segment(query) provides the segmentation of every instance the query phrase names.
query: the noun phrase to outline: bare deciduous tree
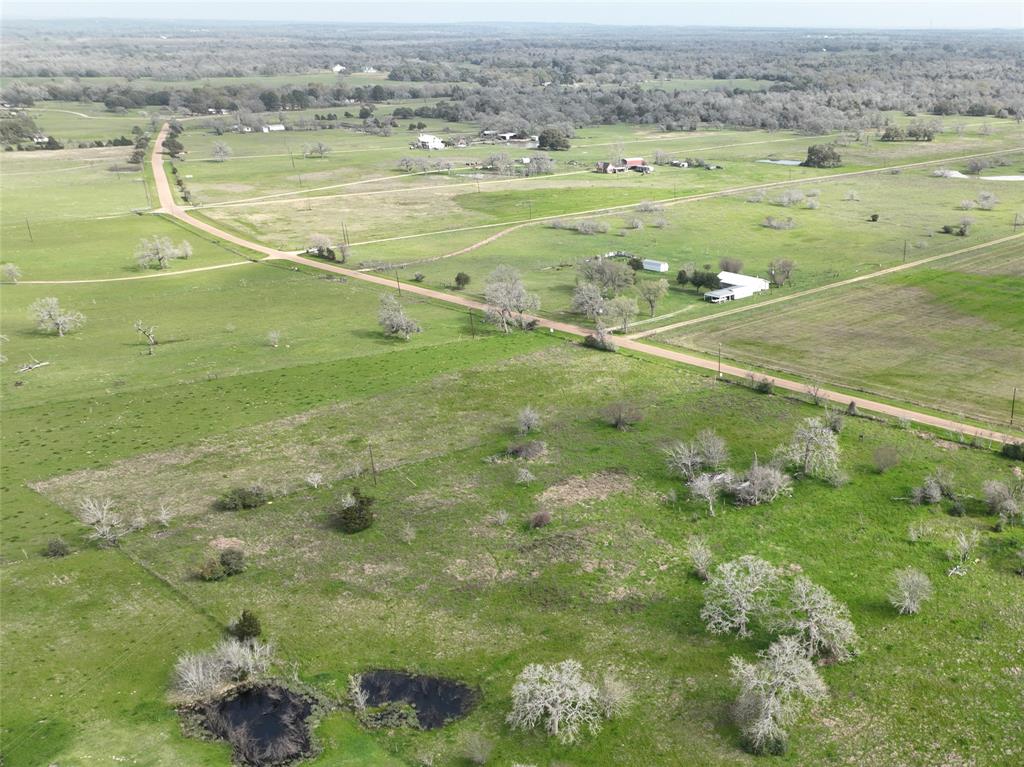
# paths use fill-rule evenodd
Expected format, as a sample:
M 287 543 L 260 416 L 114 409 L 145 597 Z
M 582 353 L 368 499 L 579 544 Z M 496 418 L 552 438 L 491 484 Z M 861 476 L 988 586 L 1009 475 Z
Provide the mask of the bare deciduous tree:
M 846 606 L 836 600 L 828 590 L 813 583 L 807 576 L 799 575 L 794 580 L 783 617 L 774 625 L 779 631 L 795 633 L 808 658 L 820 657 L 839 662 L 848 660 L 856 653 L 859 639 Z
M 163 269 L 168 268 L 171 260 L 176 259 L 186 260 L 192 256 L 192 245 L 187 241 L 182 241 L 176 245 L 168 236 L 154 236 L 149 238 L 144 238 L 138 244 L 135 251 L 135 259 L 140 268 L 144 269 L 149 268 Z
M 708 504 L 708 516 L 715 517 L 715 504 L 724 489 L 733 481 L 731 473 L 727 472 L 719 475 L 703 473 L 693 477 L 688 483 L 687 487 L 693 497 L 702 500 Z
M 770 503 L 779 497 L 790 493 L 792 484 L 789 476 L 779 469 L 773 466 L 760 464 L 755 457 L 755 461 L 746 473 L 737 478 L 728 489 L 737 504 L 744 505 L 758 505 L 762 503 Z
M 611 425 L 621 431 L 627 430 L 633 425 L 642 420 L 643 414 L 639 407 L 628 402 L 622 401 L 618 401 L 606 407 L 602 412 L 604 419 Z
M 232 150 L 225 142 L 214 142 L 211 152 L 213 159 L 217 162 L 223 162 L 230 158 L 232 154 Z
M 814 666 L 804 653 L 799 641 L 794 637 L 781 637 L 766 650 L 759 653 L 759 662 L 751 663 L 735 656 L 731 660 L 731 676 L 739 691 L 733 712 L 747 748 L 754 753 L 780 754 L 784 751 L 787 737 L 785 727 L 796 715 L 803 700 L 821 700 L 827 696 L 827 688 Z
M 303 146 L 303 152 L 306 157 L 318 157 L 322 159 L 331 151 L 331 147 L 324 143 L 319 141 Z
M 744 265 L 744 263 L 741 259 L 734 257 L 724 257 L 719 260 L 720 270 L 736 273 L 741 273 Z
M 618 321 L 621 331 L 624 332 L 628 330 L 629 324 L 635 317 L 639 310 L 635 299 L 625 296 L 618 296 L 607 302 L 606 307 L 608 316 Z
M 573 313 L 582 314 L 592 321 L 605 314 L 605 301 L 600 290 L 595 284 L 588 282 L 583 282 L 575 288 L 570 308 Z
M 407 316 L 400 302 L 393 296 L 389 294 L 381 295 L 378 316 L 378 322 L 387 336 L 394 336 L 407 341 L 412 334 L 422 332 L 420 325 L 414 320 Z
M 10 283 L 15 284 L 20 280 L 22 272 L 18 266 L 12 263 L 5 263 L 2 268 L 2 276 L 4 281 Z
M 534 312 L 540 309 L 540 300 L 538 296 L 527 291 L 517 270 L 503 265 L 495 269 L 486 281 L 484 295 L 487 306 L 486 316 L 488 320 L 498 325 L 503 332 L 508 332 L 516 323 L 522 328 L 525 324 L 525 315 L 529 312 Z
M 805 475 L 830 480 L 839 475 L 840 451 L 836 434 L 822 418 L 807 418 L 797 428 L 789 444 L 780 448 L 778 455 L 787 463 L 798 466 Z
M 150 326 L 146 324 L 141 320 L 136 320 L 133 327 L 136 332 L 145 338 L 148 348 L 148 354 L 152 356 L 155 352 L 155 347 L 158 343 L 156 336 L 156 326 Z
M 512 689 L 512 708 L 506 720 L 513 729 L 530 729 L 540 726 L 549 734 L 565 745 L 578 742 L 584 728 L 595 734 L 601 730 L 602 719 L 614 714 L 614 707 L 606 704 L 597 685 L 585 679 L 581 663 L 570 659 L 552 665 L 530 664 L 518 675 Z
M 540 415 L 532 406 L 527 406 L 518 412 L 517 423 L 518 432 L 522 435 L 525 435 L 536 430 L 540 427 L 541 421 Z
M 705 591 L 705 601 L 700 615 L 711 633 L 730 633 L 734 631 L 740 636 L 749 636 L 751 620 L 767 618 L 775 608 L 780 592 L 781 576 L 778 568 L 762 559 L 751 555 L 745 555 L 737 559 L 719 565 L 709 579 Z
M 713 560 L 713 554 L 709 545 L 703 536 L 695 535 L 690 537 L 687 541 L 685 549 L 685 553 L 690 562 L 694 572 L 701 580 L 707 581 L 710 574 L 710 570 Z
M 923 603 L 931 598 L 933 591 L 931 582 L 926 574 L 912 567 L 908 567 L 895 572 L 893 586 L 889 594 L 889 600 L 892 605 L 897 608 L 900 614 L 914 614 L 918 613 Z
M 669 286 L 667 280 L 663 279 L 653 281 L 641 281 L 637 286 L 637 291 L 641 299 L 648 305 L 650 312 L 650 316 L 654 317 L 655 308 L 657 303 L 668 293 Z
M 86 320 L 85 316 L 80 312 L 64 309 L 60 306 L 59 301 L 56 297 L 46 297 L 38 299 L 31 304 L 29 308 L 31 318 L 36 322 L 38 329 L 48 332 L 55 332 L 61 337 L 83 326 Z
M 635 283 L 635 272 L 624 261 L 601 257 L 596 257 L 577 262 L 577 272 L 580 280 L 595 285 L 603 296 L 617 295 Z

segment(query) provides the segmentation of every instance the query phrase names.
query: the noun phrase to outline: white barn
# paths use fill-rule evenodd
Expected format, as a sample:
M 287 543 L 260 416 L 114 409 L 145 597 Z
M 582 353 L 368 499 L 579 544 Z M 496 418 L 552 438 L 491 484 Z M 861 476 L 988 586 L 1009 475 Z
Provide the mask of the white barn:
M 645 271 L 648 271 L 660 273 L 665 273 L 669 271 L 669 263 L 652 259 L 644 259 L 642 262 L 642 266 Z
M 756 293 L 768 290 L 770 286 L 767 280 L 761 278 L 724 271 L 717 275 L 719 282 L 724 286 L 720 289 L 709 291 L 704 295 L 704 300 L 715 303 L 751 297 Z
M 283 131 L 287 128 L 282 124 L 267 124 L 262 126 L 261 130 L 265 133 Z

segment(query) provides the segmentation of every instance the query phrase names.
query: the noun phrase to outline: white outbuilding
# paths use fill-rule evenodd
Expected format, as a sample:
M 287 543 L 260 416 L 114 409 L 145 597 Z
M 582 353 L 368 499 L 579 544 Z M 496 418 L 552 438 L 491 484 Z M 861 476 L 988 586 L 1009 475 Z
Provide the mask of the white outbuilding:
M 762 278 L 723 271 L 716 276 L 723 287 L 719 289 L 708 291 L 704 296 L 704 300 L 715 303 L 751 297 L 756 293 L 768 290 L 770 286 L 768 281 Z
M 642 266 L 645 271 L 648 271 L 660 273 L 667 273 L 669 270 L 669 263 L 652 259 L 644 259 L 642 262 Z
M 444 141 L 435 135 L 422 133 L 418 137 L 418 144 L 420 148 L 431 150 L 439 150 L 444 148 Z

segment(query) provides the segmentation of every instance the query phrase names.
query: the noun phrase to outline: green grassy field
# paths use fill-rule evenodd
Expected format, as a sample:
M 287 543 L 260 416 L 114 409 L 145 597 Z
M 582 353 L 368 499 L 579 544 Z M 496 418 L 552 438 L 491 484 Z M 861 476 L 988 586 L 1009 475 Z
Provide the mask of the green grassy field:
M 727 509 L 710 519 L 665 470 L 661 447 L 712 427 L 728 440 L 736 470 L 770 454 L 815 407 L 644 357 L 587 351 L 552 333 L 501 335 L 465 311 L 403 295 L 403 304 L 425 331 L 404 342 L 383 338 L 375 319 L 381 288 L 278 262 L 248 263 L 249 254 L 150 214 L 142 175 L 108 171 L 126 153 L 119 149 L 4 154 L 0 203 L 3 260 L 20 266 L 23 283 L 0 286 L 4 364 L 0 369 L 4 693 L 0 751 L 10 767 L 52 764 L 228 765 L 228 747 L 186 737 L 166 693 L 176 657 L 211 646 L 242 608 L 255 608 L 289 672 L 330 700 L 342 699 L 349 674 L 380 666 L 451 675 L 481 689 L 482 703 L 468 718 L 433 732 L 365 731 L 342 705 L 318 723 L 319 766 L 465 765 L 463 742 L 477 732 L 494 742 L 493 765 L 752 765 L 729 718 L 728 657 L 765 648 L 771 637 L 715 638 L 700 624 L 701 588 L 682 552 L 690 534 L 705 534 L 720 561 L 749 552 L 802 570 L 848 605 L 864 642 L 857 660 L 821 669 L 832 695 L 793 723 L 791 751 L 778 762 L 796 765 L 1001 765 L 1024 759 L 1019 713 L 1020 561 L 1024 528 L 996 531 L 980 500 L 983 480 L 1008 478 L 1012 464 L 990 451 L 868 418 L 849 418 L 840 437 L 846 485 L 799 481 L 792 497 L 758 509 Z M 311 230 L 336 235 L 343 220 L 357 240 L 409 234 L 410 238 L 354 246 L 353 261 L 405 263 L 400 279 L 422 270 L 428 287 L 444 287 L 460 269 L 474 277 L 465 294 L 479 298 L 487 273 L 500 263 L 517 266 L 549 316 L 566 318 L 576 259 L 620 248 L 682 265 L 738 255 L 755 274 L 778 256 L 797 261 L 793 282 L 774 297 L 900 263 L 906 239 L 911 258 L 935 255 L 1011 233 L 1013 213 L 1024 206 L 1024 184 L 933 178 L 928 169 L 795 186 L 820 191 L 817 210 L 747 202 L 747 193 L 670 206 L 620 237 L 627 211 L 604 216 L 612 233 L 589 237 L 532 223 L 462 256 L 426 262 L 494 235 L 506 221 L 814 174 L 755 161 L 803 154 L 808 137 L 735 131 L 680 135 L 622 125 L 581 129 L 569 154 L 583 168 L 611 152 L 668 150 L 722 161 L 722 173 L 661 168 L 649 177 L 574 176 L 463 187 L 459 178 L 405 177 L 394 172 L 408 136 L 374 137 L 337 131 L 217 137 L 188 128 L 181 174 L 212 202 L 295 191 L 302 170 L 303 188 L 365 181 L 374 194 L 250 208 L 207 206 L 201 214 L 263 243 L 299 247 Z M 1020 356 L 1022 251 L 1016 243 L 700 325 L 660 340 L 708 351 L 722 339 L 730 356 L 812 378 L 824 368 L 843 386 L 862 385 L 897 401 L 948 404 L 951 390 L 965 414 L 997 418 Z M 634 704 L 599 734 L 572 748 L 506 726 L 511 683 L 525 664 L 569 658 L 596 672 L 615 669 L 633 689 Z M 850 169 L 1019 147 L 1020 131 L 1002 121 L 991 135 L 949 133 L 931 145 L 849 148 Z M 99 494 L 149 522 L 114 549 L 98 548 L 76 517 L 79 499 Z M 159 234 L 190 241 L 196 253 L 163 277 L 77 284 L 30 284 L 34 280 L 99 280 L 141 276 L 131 257 L 138 238 Z M 891 572 L 911 564 L 930 574 L 937 594 L 918 617 L 898 617 L 885 599 Z M 952 472 L 968 507 L 964 518 L 901 500 L 938 465 Z M 327 508 L 356 483 L 376 498 L 377 524 L 348 537 L 327 524 Z M 249 555 L 249 570 L 222 583 L 203 583 L 191 575 L 217 538 L 238 538 Z M 63 339 L 39 333 L 27 314 L 30 303 L 48 295 L 87 315 L 86 326 Z M 515 439 L 515 413 L 528 404 L 540 411 L 546 453 L 530 464 L 496 459 Z M 211 501 L 227 487 L 257 481 L 275 490 L 274 504 L 238 514 L 211 510 Z M 994 190 L 1002 201 L 962 239 L 934 231 L 962 217 L 958 201 Z M 650 327 L 717 311 L 691 291 L 673 287 Z M 946 577 L 951 536 L 970 528 L 982 538 L 966 577 Z M 631 431 L 616 432 L 599 415 L 615 400 L 635 401 L 645 418 Z M 333 145 L 326 160 L 289 160 L 285 144 L 308 137 Z M 872 467 L 873 450 L 896 447 L 900 465 L 881 476 Z M 54 535 L 71 542 L 73 555 L 49 560 L 40 551 Z M 202 162 L 215 140 L 228 141 L 235 153 L 227 163 Z M 797 229 L 772 232 L 758 225 L 769 214 L 797 218 Z M 154 356 L 131 325 L 139 319 L 158 328 Z M 551 526 L 529 530 L 525 519 L 540 507 L 553 511 Z M 161 505 L 174 511 L 167 528 L 153 520 Z M 328 483 L 314 490 L 304 480 L 314 470 Z M 1019 173 L 1020 154 L 1011 163 L 990 173 Z M 480 230 L 424 234 L 469 223 Z M 536 479 L 516 483 L 521 465 Z M 51 364 L 18 373 L 32 359 Z M 909 525 L 926 529 L 912 544 Z

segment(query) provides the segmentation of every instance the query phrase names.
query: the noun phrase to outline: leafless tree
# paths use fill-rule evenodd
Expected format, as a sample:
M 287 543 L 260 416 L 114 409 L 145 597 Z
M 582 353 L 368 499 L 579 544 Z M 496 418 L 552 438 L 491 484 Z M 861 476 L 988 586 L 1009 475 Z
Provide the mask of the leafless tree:
M 141 320 L 136 320 L 133 327 L 135 331 L 146 339 L 149 355 L 155 354 L 155 347 L 158 343 L 156 336 L 156 326 L 150 326 L 146 324 Z
M 305 157 L 311 157 L 315 156 L 323 159 L 331 150 L 330 146 L 322 142 L 317 141 L 313 143 L 304 145 L 303 150 Z
M 922 605 L 932 597 L 933 590 L 931 582 L 926 574 L 912 567 L 908 567 L 894 573 L 893 586 L 889 594 L 889 601 L 902 614 L 915 614 L 919 612 Z
M 743 474 L 736 478 L 728 490 L 737 504 L 751 506 L 771 502 L 781 496 L 790 494 L 792 485 L 790 477 L 775 466 L 760 464 L 755 457 L 754 464 Z
M 629 324 L 637 315 L 639 310 L 635 299 L 625 296 L 618 296 L 607 302 L 606 307 L 608 315 L 619 322 L 620 329 L 623 333 L 628 330 Z
M 108 498 L 85 497 L 79 502 L 79 516 L 83 523 L 92 528 L 89 538 L 96 541 L 103 546 L 113 546 L 117 544 L 122 536 L 137 528 L 135 521 L 126 520 L 124 516 L 115 511 L 113 501 Z
M 799 467 L 804 475 L 830 480 L 839 475 L 840 450 L 835 432 L 820 418 L 807 418 L 797 428 L 789 444 L 780 448 L 778 455 L 785 462 Z
M 638 217 L 634 217 L 626 220 L 626 228 L 634 230 L 641 230 L 643 227 L 643 220 Z
M 540 415 L 535 409 L 530 406 L 525 406 L 519 413 L 517 419 L 518 434 L 525 435 L 536 430 L 540 427 L 541 421 Z
M 1024 505 L 1024 482 L 1018 476 L 1012 485 L 1002 481 L 994 480 L 986 481 L 983 485 L 983 493 L 990 512 L 999 516 L 1001 523 L 1005 525 L 1019 519 L 1022 513 L 1022 505 Z M 1016 472 L 1020 472 L 1019 467 Z
M 186 260 L 192 256 L 192 245 L 187 241 L 182 241 L 176 245 L 168 236 L 154 236 L 141 240 L 136 247 L 135 254 L 136 261 L 140 268 L 145 269 L 149 268 L 164 269 L 168 268 L 171 260 L 176 259 Z
M 30 316 L 36 322 L 38 329 L 47 332 L 55 332 L 61 337 L 83 326 L 86 320 L 85 316 L 79 312 L 62 308 L 57 297 L 46 297 L 35 300 L 29 307 Z
M 713 560 L 713 554 L 709 545 L 703 536 L 695 535 L 690 537 L 687 541 L 685 549 L 685 553 L 690 562 L 694 572 L 701 580 L 707 581 L 710 574 L 710 570 Z
M 670 473 L 677 475 L 688 481 L 695 479 L 703 465 L 703 456 L 695 443 L 676 442 L 665 448 L 667 466 Z
M 715 517 L 715 504 L 724 489 L 733 481 L 731 473 L 727 472 L 719 475 L 704 473 L 695 476 L 689 481 L 687 486 L 692 496 L 703 501 L 708 504 L 708 513 L 710 517 Z
M 584 315 L 592 321 L 605 314 L 605 301 L 599 289 L 595 284 L 588 282 L 578 284 L 574 291 L 570 310 L 575 313 Z
M 983 191 L 978 193 L 977 204 L 980 209 L 988 211 L 993 210 L 999 201 L 994 193 L 985 191 Z
M 773 284 L 780 287 L 790 280 L 793 271 L 795 267 L 795 263 L 789 259 L 777 259 L 772 261 L 769 267 L 769 273 Z
M 12 263 L 5 263 L 2 268 L 2 277 L 4 281 L 12 284 L 16 284 L 20 280 L 22 273 L 19 267 Z
M 308 486 L 314 489 L 318 489 L 324 485 L 325 481 L 322 473 L 318 472 L 309 472 L 304 479 Z
M 826 686 L 796 637 L 781 637 L 766 650 L 760 653 L 758 662 L 750 663 L 736 656 L 731 659 L 731 678 L 739 690 L 733 713 L 748 749 L 754 753 L 769 753 L 778 754 L 784 752 L 787 736 L 785 726 L 794 719 L 804 699 L 815 701 L 823 699 L 828 695 Z
M 596 257 L 577 262 L 577 272 L 580 280 L 595 285 L 603 296 L 617 295 L 634 284 L 635 278 L 635 273 L 624 261 L 601 257 Z
M 828 590 L 814 583 L 806 576 L 798 575 L 793 582 L 783 616 L 774 626 L 777 630 L 787 633 L 792 632 L 798 639 L 808 657 L 813 658 L 819 657 L 839 662 L 848 660 L 856 653 L 859 639 L 846 606 L 836 600 Z
M 462 748 L 465 759 L 471 764 L 476 765 L 486 765 L 490 759 L 493 749 L 493 742 L 477 731 L 469 734 L 464 739 Z
M 741 259 L 733 257 L 724 257 L 719 260 L 719 266 L 720 270 L 736 273 L 741 273 L 743 269 L 744 263 Z
M 606 407 L 602 413 L 605 420 L 617 429 L 621 431 L 627 430 L 633 425 L 642 420 L 643 414 L 639 407 L 631 403 L 623 401 L 618 401 Z
M 319 233 L 311 233 L 308 237 L 307 250 L 312 252 L 321 253 L 325 252 L 329 249 L 333 248 L 333 241 L 329 236 Z
M 581 664 L 572 659 L 551 665 L 531 664 L 522 670 L 512 688 L 512 708 L 506 719 L 513 729 L 530 729 L 540 726 L 550 735 L 567 745 L 578 741 L 584 728 L 595 734 L 601 730 L 602 719 L 610 713 L 602 700 L 599 688 L 585 678 Z
M 698 435 L 694 443 L 702 459 L 702 465 L 709 469 L 719 469 L 726 465 L 730 456 L 727 445 L 724 439 L 711 429 L 704 429 Z
M 719 565 L 708 580 L 701 616 L 710 632 L 719 634 L 735 632 L 742 637 L 750 635 L 750 621 L 767 618 L 775 610 L 781 587 L 781 576 L 778 568 L 762 559 L 751 555 L 745 555 L 737 559 Z
M 873 460 L 876 471 L 880 474 L 883 474 L 892 468 L 899 464 L 900 458 L 899 452 L 895 446 L 881 446 L 875 449 L 873 453 Z
M 401 303 L 393 296 L 389 294 L 383 294 L 380 299 L 378 315 L 378 322 L 387 336 L 394 336 L 407 341 L 412 334 L 422 332 L 420 325 L 414 320 L 407 316 Z
M 517 270 L 508 266 L 498 266 L 486 280 L 484 295 L 487 306 L 486 318 L 500 327 L 503 332 L 509 332 L 514 323 L 524 327 L 525 313 L 539 311 L 540 300 L 538 296 L 527 291 Z
M 213 159 L 217 162 L 224 162 L 232 156 L 232 150 L 225 142 L 214 142 L 211 152 Z
M 653 281 L 641 281 L 637 286 L 637 291 L 641 298 L 648 306 L 650 310 L 650 316 L 654 317 L 655 308 L 657 303 L 668 293 L 669 287 L 667 280 L 663 279 Z

